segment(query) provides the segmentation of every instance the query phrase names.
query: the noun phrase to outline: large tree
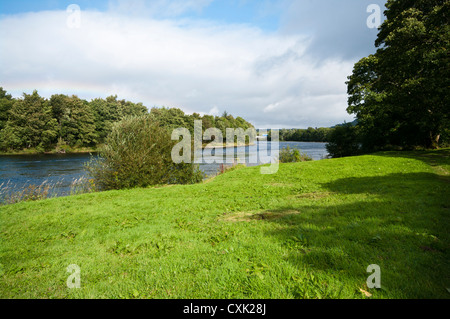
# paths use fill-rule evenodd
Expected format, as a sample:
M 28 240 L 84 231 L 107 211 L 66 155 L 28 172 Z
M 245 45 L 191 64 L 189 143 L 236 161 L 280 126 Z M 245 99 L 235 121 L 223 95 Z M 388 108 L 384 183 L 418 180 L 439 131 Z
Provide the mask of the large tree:
M 52 113 L 54 117 L 58 122 L 59 127 L 58 132 L 59 137 L 72 146 L 86 146 L 95 145 L 97 142 L 97 133 L 95 132 L 94 115 L 91 107 L 87 101 L 81 99 L 74 95 L 70 97 L 65 95 L 59 94 L 51 97 L 49 102 L 52 108 Z
M 449 80 L 450 30 L 448 25 L 450 0 L 387 0 L 386 20 L 380 27 L 375 45 L 378 49 L 375 54 L 365 57 L 355 64 L 353 72 L 348 81 L 349 105 L 347 111 L 356 115 L 361 132 L 364 136 L 363 142 L 365 149 L 377 149 L 392 145 L 404 147 L 424 146 L 433 148 L 439 145 L 440 137 L 449 127 L 450 102 L 449 97 Z
M 0 131 L 6 126 L 6 122 L 7 122 L 9 114 L 9 110 L 10 110 L 14 102 L 12 96 L 5 91 L 1 86 L 0 88 Z
M 141 103 L 134 103 L 123 100 L 118 100 L 116 95 L 114 96 L 110 96 L 105 99 L 98 98 L 93 100 L 89 103 L 93 111 L 96 130 L 98 137 L 98 142 L 102 143 L 111 130 L 113 124 L 127 116 L 140 116 L 148 113 L 148 109 Z
M 23 94 L 23 99 L 19 99 L 15 100 L 9 112 L 8 120 L 5 127 L 2 131 L 3 148 L 13 149 L 28 148 L 37 148 L 41 150 L 47 149 L 56 141 L 57 135 L 57 121 L 52 116 L 52 110 L 47 100 L 40 96 L 36 90 L 31 94 Z

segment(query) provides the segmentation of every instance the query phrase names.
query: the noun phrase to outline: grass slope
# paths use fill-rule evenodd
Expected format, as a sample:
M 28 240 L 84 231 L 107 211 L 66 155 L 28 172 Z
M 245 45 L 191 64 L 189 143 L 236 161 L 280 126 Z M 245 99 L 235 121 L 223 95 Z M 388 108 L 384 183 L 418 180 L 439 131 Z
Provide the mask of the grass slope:
M 240 168 L 198 185 L 104 192 L 0 207 L 0 298 L 367 298 L 364 290 L 376 298 L 449 298 L 450 277 L 449 214 L 449 149 L 439 151 L 406 153 L 379 153 L 374 155 L 280 165 L 278 174 L 261 176 L 259 167 Z M 367 268 L 371 263 L 381 266 L 381 289 L 370 289 L 366 286 Z M 70 289 L 66 287 L 67 267 L 73 263 L 80 267 L 81 289 Z

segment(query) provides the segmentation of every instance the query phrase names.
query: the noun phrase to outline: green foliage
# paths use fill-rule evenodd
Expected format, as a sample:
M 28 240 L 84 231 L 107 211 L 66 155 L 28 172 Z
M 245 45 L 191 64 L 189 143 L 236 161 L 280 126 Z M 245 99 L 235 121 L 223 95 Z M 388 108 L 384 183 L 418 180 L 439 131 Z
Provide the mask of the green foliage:
M 353 73 L 347 82 L 349 98 L 347 111 L 357 116 L 363 147 L 370 150 L 388 149 L 393 147 L 410 148 L 419 147 L 434 148 L 447 143 L 445 131 L 450 125 L 449 114 L 449 98 L 450 70 L 448 66 L 450 62 L 448 53 L 450 49 L 450 29 L 448 24 L 450 1 L 434 0 L 389 0 L 386 5 L 386 19 L 381 26 L 375 45 L 379 48 L 376 53 L 360 60 L 354 67 Z
M 181 109 L 177 108 L 164 108 L 166 107 L 158 108 L 155 107 L 150 110 L 150 114 L 155 121 L 159 123 L 162 127 L 166 127 L 167 129 L 171 130 L 178 128 L 188 128 L 192 135 L 193 133 L 194 125 L 193 118 L 185 114 Z
M 140 187 L 146 187 L 151 185 L 172 184 L 186 184 L 198 182 L 203 179 L 202 173 L 190 163 L 174 164 L 171 157 L 171 151 L 176 142 L 171 140 L 171 132 L 163 127 L 149 115 L 138 117 L 127 117 L 120 121 L 113 124 L 112 131 L 108 136 L 98 158 L 93 158 L 87 166 L 88 171 L 95 181 L 96 186 L 103 190 L 118 189 Z
M 288 146 L 280 150 L 279 157 L 279 161 L 282 163 L 290 163 L 308 161 L 312 161 L 312 158 L 300 152 L 298 149 L 294 148 L 292 149 Z
M 13 104 L 13 100 L 11 95 L 6 92 L 1 86 L 0 89 L 0 132 L 6 125 L 9 116 L 9 111 L 11 108 Z
M 90 103 L 94 117 L 95 130 L 96 130 L 98 137 L 98 142 L 103 143 L 106 137 L 110 133 L 113 123 L 118 121 L 127 116 L 138 116 L 148 114 L 148 109 L 140 103 L 134 103 L 123 100 L 117 100 L 117 96 L 110 96 L 105 99 L 93 99 Z
M 84 101 L 75 96 L 70 97 L 62 95 L 53 95 L 49 102 L 52 107 L 52 111 L 55 118 L 57 119 L 59 127 L 59 138 L 66 142 L 69 146 L 92 146 L 97 144 L 97 133 L 95 130 L 93 110 L 87 101 Z
M 42 97 L 35 90 L 32 95 L 24 94 L 24 99 L 14 99 L 0 86 L 0 151 L 16 152 L 21 151 L 37 151 L 44 152 L 56 147 L 56 151 L 64 150 L 81 149 L 86 147 L 93 148 L 104 143 L 114 124 L 126 117 L 141 116 L 149 114 L 155 121 L 168 130 L 172 130 L 180 127 L 188 128 L 193 137 L 194 131 L 194 120 L 202 120 L 203 131 L 218 124 L 223 133 L 223 137 L 226 138 L 225 128 L 252 128 L 254 126 L 240 117 L 235 118 L 231 115 L 225 112 L 222 117 L 208 115 L 200 116 L 197 112 L 191 115 L 185 114 L 180 108 L 152 108 L 150 112 L 142 103 L 135 103 L 124 100 L 118 100 L 117 95 L 110 96 L 105 99 L 97 98 L 90 101 L 83 100 L 74 95 L 70 96 L 59 94 L 52 95 L 49 100 Z
M 14 99 L 0 87 L 0 151 L 15 151 L 25 149 L 32 149 L 36 151 L 46 151 L 52 148 L 65 145 L 71 148 L 94 147 L 103 141 L 111 130 L 113 123 L 127 116 L 136 116 L 149 113 L 147 108 L 140 103 L 136 104 L 125 100 L 117 100 L 117 96 L 111 96 L 105 99 L 95 99 L 90 102 L 81 99 L 76 96 L 68 96 L 60 94 L 55 94 L 48 100 L 42 97 L 35 91 L 30 95 L 24 93 L 24 99 Z
M 330 133 L 333 131 L 333 128 L 314 128 L 310 127 L 307 129 L 283 129 L 279 130 L 279 141 L 288 141 L 309 142 L 328 142 Z M 268 133 L 268 140 L 271 140 L 271 129 Z
M 326 145 L 326 148 L 330 156 L 335 158 L 338 157 L 352 156 L 357 155 L 361 153 L 361 143 L 359 142 L 360 136 L 358 132 L 358 127 L 353 125 L 352 123 L 345 123 L 341 125 L 337 125 L 331 133 L 329 137 L 329 141 Z
M 46 100 L 38 95 L 37 90 L 30 95 L 24 93 L 23 98 L 15 100 L 11 108 L 8 112 L 8 120 L 4 128 L 1 133 L 2 140 L 2 147 L 5 149 L 14 149 L 29 148 L 33 147 L 41 151 L 48 150 L 55 141 L 57 137 L 57 121 L 52 116 L 52 112 L 51 107 Z
M 209 128 L 218 128 L 221 132 L 225 143 L 226 141 L 226 129 L 231 128 L 236 129 L 241 127 L 244 131 L 250 128 L 254 128 L 252 124 L 248 122 L 241 117 L 234 118 L 234 117 L 225 111 L 222 116 L 203 115 L 203 117 L 196 113 L 189 115 L 185 114 L 181 109 L 175 108 L 152 108 L 149 114 L 153 117 L 155 121 L 159 122 L 161 126 L 165 127 L 171 130 L 178 128 L 187 128 L 192 136 L 194 136 L 194 120 L 202 120 L 202 134 Z M 246 136 L 246 142 L 248 142 L 248 136 Z M 233 142 L 236 142 L 236 138 Z

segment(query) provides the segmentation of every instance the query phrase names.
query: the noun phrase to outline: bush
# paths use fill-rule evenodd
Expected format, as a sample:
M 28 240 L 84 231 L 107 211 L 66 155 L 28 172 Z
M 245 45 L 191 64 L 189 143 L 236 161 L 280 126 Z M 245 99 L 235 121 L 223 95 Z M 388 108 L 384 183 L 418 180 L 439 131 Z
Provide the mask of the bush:
M 282 149 L 280 152 L 279 157 L 279 161 L 282 163 L 290 163 L 295 162 L 310 161 L 313 159 L 312 158 L 302 153 L 297 149 L 291 149 L 288 145 L 287 147 Z
M 129 117 L 115 123 L 103 146 L 100 150 L 98 157 L 93 158 L 86 166 L 88 173 L 94 180 L 96 187 L 101 190 L 121 189 L 166 184 L 190 184 L 202 181 L 203 173 L 191 163 L 174 164 L 171 157 L 171 151 L 177 141 L 171 141 L 171 134 L 167 129 L 162 127 L 148 115 L 137 117 Z
M 341 157 L 359 155 L 361 152 L 361 144 L 359 140 L 358 133 L 358 127 L 353 125 L 352 123 L 344 123 L 344 124 L 336 126 L 329 136 L 329 141 L 326 146 L 326 148 L 330 156 L 334 158 Z

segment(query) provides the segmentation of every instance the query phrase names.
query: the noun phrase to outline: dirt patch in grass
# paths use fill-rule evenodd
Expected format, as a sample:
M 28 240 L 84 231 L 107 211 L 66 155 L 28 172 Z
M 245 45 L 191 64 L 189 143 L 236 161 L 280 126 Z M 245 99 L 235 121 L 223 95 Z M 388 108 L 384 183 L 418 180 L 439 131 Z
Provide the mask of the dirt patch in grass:
M 334 192 L 312 192 L 308 193 L 301 193 L 303 194 L 294 195 L 295 198 L 300 199 L 320 199 L 326 197 L 337 194 Z
M 440 175 L 447 176 L 450 174 L 448 170 L 441 166 L 434 166 L 433 168 L 436 172 L 436 173 Z
M 223 221 L 234 222 L 247 222 L 261 220 L 272 220 L 284 217 L 290 215 L 300 214 L 300 212 L 295 210 L 285 210 L 281 211 L 274 211 L 252 212 L 240 212 L 223 215 L 222 219 Z

